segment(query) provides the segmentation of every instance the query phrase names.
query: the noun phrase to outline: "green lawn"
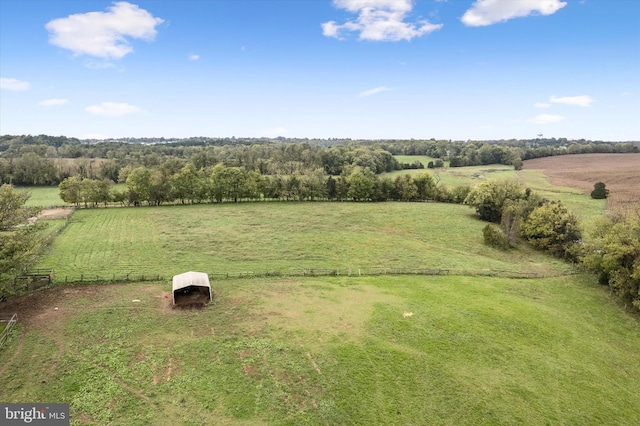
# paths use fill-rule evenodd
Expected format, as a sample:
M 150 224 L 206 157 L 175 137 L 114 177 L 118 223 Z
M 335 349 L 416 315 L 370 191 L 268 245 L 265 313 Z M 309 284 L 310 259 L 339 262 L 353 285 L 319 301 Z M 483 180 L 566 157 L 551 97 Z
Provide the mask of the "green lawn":
M 486 225 L 477 219 L 469 206 L 433 203 L 336 203 L 320 202 L 292 203 L 266 202 L 236 204 L 95 209 L 75 211 L 69 224 L 57 238 L 49 250 L 39 261 L 37 267 L 55 269 L 57 282 L 64 282 L 65 277 L 100 276 L 109 278 L 129 273 L 168 276 L 190 270 L 218 273 L 249 271 L 260 272 L 295 269 L 388 267 L 405 268 L 443 268 L 457 270 L 476 270 L 493 269 L 557 275 L 568 270 L 568 266 L 529 248 L 505 252 L 486 247 L 483 243 L 481 230 Z
M 640 330 L 637 319 L 626 314 L 597 283 L 582 275 L 530 280 L 465 277 L 388 277 L 227 280 L 213 282 L 215 304 L 201 311 L 174 311 L 164 307 L 170 285 L 139 284 L 55 289 L 42 293 L 41 309 L 28 328 L 20 327 L 21 338 L 12 338 L 0 353 L 0 400 L 10 402 L 45 401 L 70 402 L 72 424 L 153 425 L 199 424 L 358 425 L 476 425 L 480 424 L 531 425 L 636 425 L 640 420 L 637 392 L 640 387 Z
M 15 187 L 18 189 L 31 195 L 27 201 L 26 205 L 31 206 L 47 207 L 56 206 L 62 206 L 67 205 L 60 197 L 58 186 L 40 186 L 38 187 Z

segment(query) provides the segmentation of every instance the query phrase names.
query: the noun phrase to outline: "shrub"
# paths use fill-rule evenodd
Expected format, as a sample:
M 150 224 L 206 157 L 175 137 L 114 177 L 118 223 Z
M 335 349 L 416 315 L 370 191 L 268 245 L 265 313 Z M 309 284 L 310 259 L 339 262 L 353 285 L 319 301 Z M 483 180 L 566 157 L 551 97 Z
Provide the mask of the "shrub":
M 566 258 L 572 258 L 574 251 L 571 246 L 581 239 L 581 233 L 576 216 L 571 212 L 560 202 L 546 201 L 534 210 L 531 213 L 523 225 L 522 232 L 527 241 L 536 247 L 547 250 L 559 257 Z
M 591 198 L 596 199 L 605 199 L 608 197 L 609 191 L 606 187 L 605 183 L 601 182 L 597 182 L 594 186 L 594 190 L 591 193 Z
M 472 189 L 466 198 L 465 203 L 476 208 L 476 211 L 481 220 L 497 223 L 500 223 L 502 215 L 502 210 L 506 202 L 510 200 L 512 201 L 516 200 L 525 199 L 526 195 L 525 190 L 521 184 L 514 180 L 488 180 L 481 183 Z
M 510 245 L 508 239 L 506 235 L 500 228 L 496 226 L 491 224 L 487 224 L 483 229 L 484 243 L 489 246 L 503 250 L 508 249 Z

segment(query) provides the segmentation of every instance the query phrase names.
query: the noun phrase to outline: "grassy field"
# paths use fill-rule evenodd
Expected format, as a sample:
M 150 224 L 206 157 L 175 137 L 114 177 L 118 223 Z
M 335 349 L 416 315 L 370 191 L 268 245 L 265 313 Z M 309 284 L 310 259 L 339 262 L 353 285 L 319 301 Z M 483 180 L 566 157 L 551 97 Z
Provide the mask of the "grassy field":
M 39 187 L 15 187 L 18 189 L 29 194 L 31 196 L 27 201 L 26 205 L 31 206 L 47 207 L 54 206 L 62 206 L 67 205 L 60 197 L 58 186 L 41 186 Z
M 395 159 L 402 164 L 411 164 L 416 161 L 420 161 L 424 166 L 426 170 L 429 162 L 433 161 L 434 163 L 437 159 L 437 158 L 424 155 L 394 155 Z M 448 165 L 448 162 L 444 163 Z
M 0 401 L 65 401 L 71 404 L 72 424 L 117 425 L 223 425 L 228 424 L 329 425 L 418 424 L 441 425 L 483 424 L 634 425 L 640 421 L 637 391 L 640 387 L 640 331 L 637 321 L 613 303 L 602 288 L 583 275 L 530 280 L 463 277 L 407 277 L 226 280 L 213 282 L 215 303 L 204 310 L 178 311 L 167 308 L 170 285 L 121 285 L 54 288 L 14 302 L 23 308 L 20 337 L 12 337 L 0 354 Z
M 178 206 L 80 210 L 74 213 L 69 224 L 38 263 L 37 268 L 55 268 L 56 280 L 64 282 L 66 276 L 73 277 L 99 275 L 104 277 L 121 276 L 126 273 L 168 276 L 190 270 L 218 273 L 246 271 L 264 272 L 273 270 L 376 267 L 468 269 L 477 270 L 490 269 L 507 270 L 555 275 L 564 272 L 570 267 L 529 248 L 504 252 L 486 247 L 482 242 L 482 228 L 486 224 L 477 220 L 468 206 L 433 203 L 268 203 Z
M 411 267 L 450 269 L 458 275 L 231 279 L 211 281 L 215 302 L 202 310 L 171 310 L 170 280 L 153 284 L 57 286 L 0 303 L 0 313 L 18 313 L 19 324 L 0 352 L 0 400 L 8 402 L 54 401 L 71 403 L 72 425 L 369 425 L 386 424 L 471 425 L 484 424 L 517 425 L 638 425 L 640 420 L 637 392 L 640 387 L 640 325 L 591 276 L 570 273 L 573 267 L 525 247 L 503 253 L 483 245 L 480 222 L 468 206 L 427 203 L 268 203 L 255 203 L 78 210 L 36 267 L 54 267 L 58 283 L 66 276 L 138 273 L 169 276 L 189 270 L 209 272 L 265 271 L 310 268 Z M 476 181 L 495 176 L 520 176 L 530 187 L 572 202 L 585 218 L 604 213 L 604 205 L 570 189 L 552 186 L 539 170 L 520 172 L 490 166 L 455 170 L 449 181 Z M 542 274 L 545 278 L 523 279 L 469 276 L 464 273 L 489 269 Z M 51 230 L 63 221 L 50 223 Z

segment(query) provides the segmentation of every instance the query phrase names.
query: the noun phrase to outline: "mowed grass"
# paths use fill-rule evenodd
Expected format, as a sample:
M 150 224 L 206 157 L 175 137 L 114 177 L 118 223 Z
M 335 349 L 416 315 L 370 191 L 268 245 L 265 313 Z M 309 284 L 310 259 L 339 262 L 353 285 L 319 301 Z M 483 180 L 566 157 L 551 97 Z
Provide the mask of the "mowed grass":
M 199 424 L 358 425 L 391 424 L 467 425 L 490 424 L 521 425 L 637 425 L 640 421 L 637 391 L 640 387 L 640 330 L 637 319 L 626 314 L 601 287 L 583 275 L 529 280 L 470 277 L 342 277 L 213 281 L 215 303 L 203 310 L 177 311 L 166 308 L 169 285 L 116 285 L 50 289 L 36 294 L 38 309 L 23 317 L 20 337 L 14 336 L 0 352 L 0 400 L 8 402 L 54 401 L 71 403 L 72 424 L 154 425 Z
M 294 269 L 352 269 L 376 267 L 415 268 L 440 268 L 460 270 L 477 270 L 494 269 L 546 274 L 560 274 L 571 268 L 527 247 L 505 252 L 486 247 L 482 241 L 483 222 L 479 221 L 468 206 L 433 203 L 289 203 L 267 202 L 263 203 L 96 209 L 75 211 L 67 227 L 56 239 L 47 253 L 40 258 L 37 267 L 55 269 L 57 282 L 64 281 L 65 276 L 76 278 L 81 275 L 108 278 L 126 273 L 168 276 L 190 270 L 203 271 L 209 273 L 287 271 Z
M 69 205 L 60 198 L 59 188 L 56 186 L 39 186 L 35 187 L 15 187 L 20 191 L 28 193 L 30 196 L 26 203 L 27 206 L 47 207 L 52 206 L 62 206 Z

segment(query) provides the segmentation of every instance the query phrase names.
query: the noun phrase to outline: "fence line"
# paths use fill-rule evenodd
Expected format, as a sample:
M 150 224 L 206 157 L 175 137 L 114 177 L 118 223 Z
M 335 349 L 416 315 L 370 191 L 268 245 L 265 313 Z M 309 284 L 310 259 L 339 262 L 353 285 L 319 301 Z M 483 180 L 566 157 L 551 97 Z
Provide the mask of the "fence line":
M 13 286 L 8 292 L 0 288 L 0 302 L 10 294 L 21 294 L 47 286 L 51 284 L 53 280 L 54 273 L 53 269 L 34 269 L 33 266 L 41 255 L 48 249 L 55 238 L 69 225 L 71 215 L 76 210 L 73 208 L 71 213 L 65 217 L 65 221 L 63 225 L 51 232 L 39 242 L 39 246 L 35 252 L 27 261 L 22 268 L 22 273 L 13 277 Z
M 239 271 L 208 274 L 210 280 L 243 279 L 274 277 L 311 277 L 334 276 L 356 277 L 365 276 L 380 276 L 384 275 L 395 276 L 409 275 L 424 276 L 438 276 L 449 275 L 529 279 L 549 277 L 555 275 L 527 272 L 500 270 L 481 270 L 430 268 L 360 267 L 362 268 L 311 268 L 280 270 L 250 271 Z M 165 282 L 171 280 L 172 276 L 155 273 L 113 273 L 109 275 L 84 273 L 74 276 L 57 274 L 53 280 L 54 283 L 75 284 L 133 282 Z M 572 273 L 565 273 L 561 275 L 567 275 Z
M 5 328 L 0 336 L 0 348 L 1 348 L 6 340 L 7 340 L 9 333 L 14 325 L 17 323 L 17 314 L 14 313 L 9 319 L 5 319 L 8 317 L 0 317 L 0 323 L 7 323 L 6 327 Z

